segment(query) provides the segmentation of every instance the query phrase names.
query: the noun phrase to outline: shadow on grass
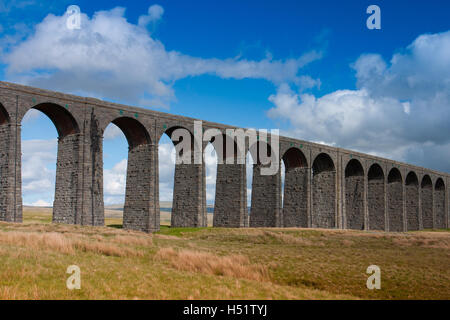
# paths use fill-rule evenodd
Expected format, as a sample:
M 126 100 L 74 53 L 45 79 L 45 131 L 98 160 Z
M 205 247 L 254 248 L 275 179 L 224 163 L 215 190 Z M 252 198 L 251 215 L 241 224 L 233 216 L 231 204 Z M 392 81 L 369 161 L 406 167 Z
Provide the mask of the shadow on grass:
M 156 232 L 156 234 L 161 234 L 175 236 L 182 236 L 187 233 L 191 233 L 198 232 L 204 230 L 210 229 L 212 228 L 208 228 L 202 227 L 204 228 L 180 227 L 173 227 L 165 225 L 161 225 L 160 227 L 160 231 Z

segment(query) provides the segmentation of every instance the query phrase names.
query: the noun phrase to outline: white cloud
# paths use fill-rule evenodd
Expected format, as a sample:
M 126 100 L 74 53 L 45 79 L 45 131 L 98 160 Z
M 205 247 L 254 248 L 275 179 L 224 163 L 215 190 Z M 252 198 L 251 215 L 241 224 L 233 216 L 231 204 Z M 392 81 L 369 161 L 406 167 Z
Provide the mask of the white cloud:
M 28 123 L 33 121 L 34 120 L 38 119 L 42 114 L 43 113 L 35 109 L 30 109 L 25 115 L 23 118 L 22 122 L 24 123 Z
M 110 123 L 105 130 L 104 134 L 103 136 L 105 140 L 112 140 L 119 137 L 125 137 L 121 129 L 112 123 Z
M 50 207 L 51 205 L 50 203 L 40 199 L 40 200 L 37 201 L 31 204 L 32 206 L 39 207 Z
M 320 97 L 296 92 L 286 85 L 280 87 L 277 92 L 268 99 L 275 105 L 268 113 L 271 118 L 288 120 L 292 127 L 287 133 L 306 140 L 318 141 L 380 155 L 398 160 L 405 161 L 437 169 L 450 171 L 450 164 L 445 161 L 433 161 L 434 156 L 422 156 L 425 150 L 443 155 L 449 153 L 450 139 L 450 66 L 450 31 L 442 33 L 421 35 L 401 53 L 393 55 L 390 63 L 386 63 L 379 54 L 363 54 L 352 66 L 356 72 L 357 90 L 339 90 Z
M 310 62 L 321 58 L 321 52 L 311 51 L 299 57 L 282 60 L 273 60 L 270 55 L 259 61 L 236 58 L 223 59 L 194 57 L 175 51 L 167 51 L 162 42 L 153 38 L 145 28 L 128 22 L 124 16 L 125 8 L 116 8 L 111 10 L 96 12 L 92 17 L 82 14 L 80 30 L 70 30 L 66 28 L 67 15 L 59 16 L 49 14 L 42 22 L 35 26 L 35 31 L 24 41 L 8 49 L 4 59 L 7 64 L 7 76 L 10 80 L 52 89 L 104 98 L 113 99 L 132 104 L 160 103 L 164 106 L 175 97 L 172 86 L 177 80 L 188 77 L 209 74 L 226 79 L 264 79 L 278 85 L 282 83 L 297 83 L 306 87 L 317 86 L 317 81 L 308 77 L 299 75 L 299 70 Z M 152 6 L 148 18 L 157 19 L 162 13 L 162 8 Z
M 56 166 L 57 142 L 56 138 L 51 140 L 26 140 L 22 141 L 22 190 L 24 199 L 24 203 L 32 203 L 33 199 L 37 198 L 48 203 L 52 202 L 54 198 Z
M 119 162 L 111 169 L 104 169 L 104 193 L 106 197 L 111 196 L 125 196 L 125 187 L 127 167 L 127 159 L 124 159 Z
M 155 22 L 161 19 L 164 12 L 164 8 L 159 5 L 153 5 L 148 8 L 148 15 L 143 15 L 139 17 L 138 21 L 138 25 L 142 27 L 146 27 L 148 25 L 153 22 Z

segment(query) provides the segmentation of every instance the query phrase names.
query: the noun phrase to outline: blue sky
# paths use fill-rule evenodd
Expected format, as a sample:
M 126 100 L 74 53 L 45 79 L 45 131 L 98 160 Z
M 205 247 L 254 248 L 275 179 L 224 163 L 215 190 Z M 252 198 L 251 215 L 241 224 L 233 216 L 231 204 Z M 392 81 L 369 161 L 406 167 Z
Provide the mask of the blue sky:
M 0 62 L 0 79 L 89 96 L 243 127 L 280 128 L 283 134 L 375 154 L 440 170 L 450 171 L 450 162 L 441 160 L 450 155 L 450 133 L 448 128 L 450 92 L 449 1 L 443 1 L 172 1 L 14 1 L 0 1 L 0 41 L 2 50 Z M 39 183 L 52 185 L 54 166 L 56 130 L 48 119 L 37 114 L 30 114 L 23 124 L 23 140 L 39 140 L 43 147 L 38 155 L 30 142 L 24 152 L 24 164 L 29 163 L 24 203 L 52 203 L 52 192 L 37 193 Z M 119 202 L 122 196 L 124 168 L 127 147 L 125 138 L 113 128 L 105 135 L 104 158 L 108 186 L 113 185 L 107 202 Z M 77 4 L 83 14 L 81 29 L 78 34 L 61 28 L 67 6 Z M 376 3 L 381 9 L 381 30 L 368 30 L 366 26 L 366 7 Z M 166 168 L 166 174 L 162 174 L 164 199 L 170 199 L 172 169 Z M 106 54 L 83 57 L 85 46 Z M 161 152 L 170 152 L 170 141 L 163 139 Z M 36 170 L 37 163 L 48 170 Z M 213 194 L 213 176 L 209 193 Z M 32 175 L 36 171 L 44 172 L 39 176 Z M 70 39 L 74 46 L 64 45 Z M 103 43 L 95 35 L 99 33 Z

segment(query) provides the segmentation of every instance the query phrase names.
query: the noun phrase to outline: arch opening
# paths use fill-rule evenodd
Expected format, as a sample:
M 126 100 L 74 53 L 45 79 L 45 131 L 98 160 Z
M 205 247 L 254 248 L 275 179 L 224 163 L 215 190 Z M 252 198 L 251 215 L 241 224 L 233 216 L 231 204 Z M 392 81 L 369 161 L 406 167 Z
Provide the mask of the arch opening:
M 165 162 L 167 168 L 170 172 L 170 176 L 173 176 L 172 200 L 170 206 L 171 206 L 170 223 L 170 227 L 203 227 L 207 225 L 206 193 L 205 188 L 206 173 L 205 168 L 202 163 L 198 164 L 195 163 L 194 144 L 195 143 L 193 133 L 185 127 L 177 125 L 166 129 L 160 140 L 160 147 L 163 140 L 167 141 L 165 146 L 174 151 L 173 162 L 168 165 L 168 159 L 160 159 L 160 164 Z M 160 189 L 160 199 L 167 198 L 169 192 L 167 189 L 167 194 L 163 194 Z M 198 150 L 203 150 L 201 145 Z M 171 181 L 165 183 L 170 185 Z M 162 182 L 160 178 L 160 187 Z
M 141 145 L 150 144 L 151 140 L 147 130 L 140 122 L 135 119 L 128 117 L 119 117 L 111 122 L 118 127 L 122 131 L 126 138 L 130 149 L 132 149 Z
M 79 127 L 76 121 L 69 111 L 65 108 L 56 104 L 50 103 L 44 103 L 36 105 L 32 108 L 41 112 L 45 114 L 53 123 L 58 133 L 59 138 L 63 138 L 67 136 L 72 134 L 76 134 L 80 132 Z
M 207 220 L 207 226 L 212 226 L 215 213 L 215 206 L 217 194 L 216 195 L 217 187 L 217 178 L 218 160 L 218 156 L 216 151 L 212 143 L 208 143 L 204 150 L 203 154 L 206 179 L 205 181 L 206 203 L 205 207 Z
M 23 201 L 27 205 L 51 208 L 52 219 L 53 223 L 76 224 L 83 224 L 83 217 L 77 210 L 77 197 L 79 176 L 80 154 L 80 142 L 79 127 L 76 120 L 69 111 L 59 105 L 51 103 L 43 103 L 29 109 L 21 120 L 21 159 L 22 167 L 21 176 Z M 26 220 L 27 208 L 26 206 L 24 211 Z M 41 117 L 42 113 L 47 117 Z
M 289 148 L 282 157 L 284 165 L 283 202 L 283 227 L 308 227 L 308 178 L 310 175 L 310 170 L 308 167 L 306 158 L 302 151 L 296 148 Z
M 345 169 L 345 222 L 346 228 L 350 229 L 363 230 L 364 228 L 364 171 L 360 162 L 356 159 L 351 159 L 348 163 Z
M 415 172 L 411 171 L 406 177 L 405 182 L 405 198 L 407 226 L 407 231 L 419 230 L 420 226 L 419 221 L 419 185 L 418 178 Z
M 106 207 L 105 214 L 107 218 L 111 218 L 111 209 L 117 210 L 117 206 L 123 206 L 122 225 L 124 229 L 147 232 L 159 230 L 159 221 L 155 218 L 157 209 L 154 205 L 154 183 L 152 178 L 153 172 L 154 147 L 151 143 L 150 135 L 144 125 L 137 120 L 129 117 L 120 117 L 111 121 L 105 130 L 103 136 L 102 152 L 104 163 L 103 179 L 104 183 L 104 204 L 113 204 L 113 208 Z M 106 223 L 110 225 L 120 227 L 120 220 L 113 214 L 113 219 Z M 116 202 L 122 203 L 111 203 L 111 199 Z
M 442 178 L 438 178 L 436 181 L 435 186 L 435 225 L 434 227 L 438 229 L 442 229 L 446 228 L 446 224 L 445 203 L 445 186 L 444 182 Z
M 402 177 L 400 171 L 396 168 L 392 168 L 389 173 L 388 178 L 388 186 L 387 190 L 388 196 L 388 215 L 389 231 L 396 231 L 400 232 L 404 230 L 403 211 L 403 188 Z
M 283 161 L 285 166 L 286 171 L 287 171 L 298 168 L 303 168 L 307 167 L 307 161 L 305 156 L 302 151 L 296 148 L 289 148 L 285 153 L 282 158 Z
M 330 156 L 324 153 L 320 153 L 314 160 L 312 168 L 312 188 L 313 206 L 311 223 L 312 227 L 325 228 L 336 228 L 336 171 L 334 163 Z
M 385 230 L 385 178 L 383 170 L 379 164 L 375 163 L 369 168 L 368 175 L 368 221 L 368 230 Z
M 434 224 L 433 213 L 433 194 L 432 181 L 430 176 L 426 174 L 423 177 L 421 183 L 421 199 L 422 227 L 425 229 L 432 229 Z

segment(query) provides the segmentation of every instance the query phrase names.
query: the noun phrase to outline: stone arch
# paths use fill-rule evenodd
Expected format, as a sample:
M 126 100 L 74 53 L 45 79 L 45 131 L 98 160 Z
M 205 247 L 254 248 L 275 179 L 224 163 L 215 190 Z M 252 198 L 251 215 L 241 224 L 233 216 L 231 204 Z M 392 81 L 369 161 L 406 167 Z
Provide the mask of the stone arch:
M 170 139 L 175 147 L 176 153 L 176 159 L 174 175 L 171 221 L 171 227 L 207 227 L 206 199 L 206 192 L 205 188 L 206 172 L 202 162 L 203 147 L 201 141 L 198 148 L 201 152 L 199 163 L 195 163 L 195 144 L 193 132 L 184 125 L 178 125 L 169 126 L 164 132 Z M 184 152 L 188 150 L 190 153 L 190 157 Z M 189 137 L 190 142 L 183 139 Z M 191 143 L 187 147 L 185 143 Z
M 364 228 L 364 170 L 360 162 L 356 159 L 351 159 L 348 163 L 345 169 L 345 208 L 346 228 L 350 229 L 363 230 Z
M 277 161 L 273 156 L 272 148 L 269 143 L 262 141 L 258 141 L 250 146 L 248 151 L 252 157 L 253 161 L 253 169 L 252 182 L 251 201 L 250 218 L 249 227 L 280 227 L 282 224 L 280 212 L 281 204 L 281 180 L 280 169 L 276 174 L 270 175 L 262 175 L 262 168 L 270 166 L 270 164 L 261 163 L 263 159 L 260 159 L 260 149 L 263 154 L 266 152 L 268 158 L 272 161 Z
M 136 230 L 148 232 L 159 228 L 159 220 L 157 226 L 155 226 L 155 208 L 151 205 L 154 201 L 154 185 L 152 177 L 155 173 L 153 172 L 154 148 L 149 133 L 143 124 L 136 119 L 125 116 L 120 116 L 110 122 L 115 125 L 122 131 L 126 138 L 128 143 L 128 154 L 125 193 L 125 199 L 123 213 L 123 229 Z
M 400 171 L 396 168 L 392 168 L 389 173 L 388 176 L 387 194 L 388 198 L 388 215 L 389 231 L 395 231 L 399 232 L 404 231 L 403 210 L 403 180 Z
M 283 227 L 308 227 L 308 178 L 310 174 L 310 170 L 308 166 L 306 157 L 300 149 L 294 147 L 287 150 L 282 157 L 285 167 L 284 197 L 283 206 Z
M 129 148 L 132 149 L 141 145 L 147 144 L 151 144 L 151 139 L 149 134 L 146 128 L 137 120 L 130 117 L 119 117 L 110 122 L 112 123 L 121 129 L 125 136 L 129 145 Z
M 69 135 L 81 133 L 80 132 L 79 126 L 74 116 L 65 108 L 57 104 L 53 103 L 41 103 L 31 108 L 40 111 L 43 113 L 52 121 L 56 128 L 60 139 L 61 139 Z
M 445 185 L 443 179 L 439 177 L 436 181 L 435 186 L 435 202 L 434 200 L 435 207 L 435 225 L 434 227 L 438 229 L 442 229 L 446 228 L 446 224 L 445 201 Z
M 421 197 L 422 225 L 424 229 L 433 229 L 433 190 L 431 177 L 427 174 L 425 174 L 422 179 L 421 184 Z
M 336 171 L 334 163 L 330 156 L 325 153 L 320 153 L 313 162 L 312 169 L 312 202 L 313 207 L 312 216 L 312 227 L 325 228 L 336 228 Z
M 56 167 L 55 190 L 54 196 L 52 221 L 55 223 L 74 224 L 82 224 L 87 223 L 78 209 L 78 202 L 79 182 L 81 178 L 80 171 L 80 147 L 82 142 L 78 123 L 74 116 L 65 108 L 60 105 L 53 103 L 47 102 L 38 104 L 27 110 L 28 113 L 31 110 L 38 110 L 47 116 L 55 126 L 58 134 L 58 142 Z M 22 116 L 21 121 L 24 121 Z
M 303 168 L 308 167 L 307 159 L 301 150 L 297 148 L 293 147 L 286 151 L 282 157 L 283 161 L 284 161 L 286 170 L 289 170 L 301 167 Z
M 375 163 L 369 168 L 368 175 L 368 230 L 385 230 L 385 177 L 384 172 L 382 168 L 379 164 Z
M 405 196 L 406 212 L 406 216 L 407 230 L 410 231 L 419 230 L 420 226 L 419 221 L 419 183 L 418 178 L 415 172 L 410 171 L 406 177 L 405 184 Z

